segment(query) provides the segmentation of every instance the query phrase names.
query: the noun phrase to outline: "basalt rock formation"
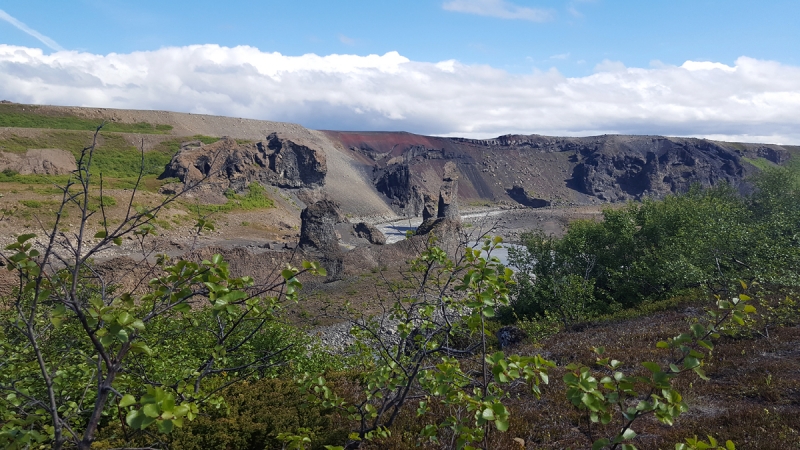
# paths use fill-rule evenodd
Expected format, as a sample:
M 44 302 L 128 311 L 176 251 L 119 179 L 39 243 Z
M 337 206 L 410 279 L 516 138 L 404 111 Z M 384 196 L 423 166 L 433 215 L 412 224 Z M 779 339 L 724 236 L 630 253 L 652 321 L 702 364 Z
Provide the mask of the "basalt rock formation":
M 444 167 L 444 173 L 441 184 L 436 218 L 430 218 L 424 221 L 416 230 L 416 234 L 421 235 L 425 235 L 433 233 L 442 241 L 445 246 L 455 243 L 459 236 L 461 229 L 461 219 L 458 206 L 458 177 L 456 169 L 456 165 L 452 162 L 447 162 Z
M 438 206 L 436 201 L 432 195 L 427 192 L 423 194 L 423 198 L 424 206 L 422 212 L 422 217 L 423 221 L 436 217 L 437 213 L 437 208 Z
M 300 249 L 307 253 L 320 255 L 320 260 L 327 273 L 327 280 L 331 281 L 341 279 L 343 268 L 343 256 L 340 249 L 335 227 L 343 219 L 335 202 L 325 199 L 308 205 L 301 213 L 301 226 L 299 244 Z
M 618 138 L 605 141 L 599 148 L 587 153 L 574 172 L 577 186 L 584 192 L 605 201 L 622 201 L 641 198 L 645 196 L 660 197 L 670 193 L 686 191 L 695 182 L 706 188 L 724 182 L 737 186 L 752 169 L 738 153 L 715 142 L 697 139 L 652 138 L 644 142 L 640 139 Z M 779 152 L 769 155 L 777 159 Z
M 326 199 L 308 205 L 301 213 L 301 221 L 300 239 L 298 244 L 302 249 L 307 250 L 325 252 L 332 252 L 338 250 L 338 239 L 336 235 L 335 225 L 341 221 L 341 216 L 338 210 L 338 206 L 331 200 Z
M 437 213 L 437 218 L 442 218 L 461 221 L 458 206 L 458 175 L 455 163 L 448 161 L 444 167 L 444 174 L 440 190 Z
M 324 132 L 328 139 L 338 143 L 343 152 L 359 164 L 371 168 L 375 187 L 398 214 L 426 216 L 432 212 L 426 206 L 425 194 L 440 192 L 446 162 L 454 162 L 459 180 L 457 195 L 462 204 L 487 202 L 534 207 L 546 206 L 547 200 L 559 205 L 628 201 L 686 191 L 694 182 L 709 187 L 723 182 L 747 191 L 747 175 L 756 172 L 759 164 L 783 164 L 795 153 L 800 154 L 800 147 L 758 144 L 729 143 L 701 139 L 652 136 L 608 135 L 576 138 L 533 135 L 509 135 L 483 140 L 421 136 L 407 133 L 386 133 Z
M 229 188 L 239 192 L 246 188 L 252 181 L 283 188 L 317 188 L 324 185 L 327 168 L 325 154 L 311 146 L 281 137 L 276 133 L 272 133 L 264 140 L 249 144 L 238 144 L 234 139 L 224 138 L 214 144 L 204 145 L 199 142 L 186 142 L 169 164 L 161 178 L 177 177 L 186 185 L 191 185 L 205 179 L 201 188 L 220 194 Z

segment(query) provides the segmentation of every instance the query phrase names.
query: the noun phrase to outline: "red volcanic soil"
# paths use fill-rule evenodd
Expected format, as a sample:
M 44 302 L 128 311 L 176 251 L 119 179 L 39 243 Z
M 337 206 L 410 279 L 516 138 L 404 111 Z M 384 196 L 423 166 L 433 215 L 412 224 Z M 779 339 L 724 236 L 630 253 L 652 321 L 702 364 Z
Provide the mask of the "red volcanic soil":
M 340 142 L 347 149 L 354 148 L 368 148 L 377 153 L 385 154 L 391 153 L 390 157 L 398 156 L 402 155 L 405 150 L 413 146 L 422 146 L 427 148 L 444 149 L 450 149 L 453 145 L 452 141 L 446 138 L 442 138 L 425 136 L 404 132 L 353 132 L 331 131 L 321 131 L 331 140 Z

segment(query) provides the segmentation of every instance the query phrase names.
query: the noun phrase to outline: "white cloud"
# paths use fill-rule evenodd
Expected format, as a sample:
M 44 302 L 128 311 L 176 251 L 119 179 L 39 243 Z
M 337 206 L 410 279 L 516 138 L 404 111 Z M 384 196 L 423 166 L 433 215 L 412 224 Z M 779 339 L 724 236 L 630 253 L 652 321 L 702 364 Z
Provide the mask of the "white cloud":
M 453 60 L 434 63 L 412 61 L 395 52 L 378 55 L 287 56 L 247 47 L 228 48 L 212 45 L 163 48 L 155 51 L 105 55 L 68 51 L 46 55 L 42 50 L 0 44 L 0 98 L 25 103 L 168 110 L 297 122 L 317 129 L 404 130 L 416 133 L 488 138 L 507 133 L 534 133 L 554 135 L 581 135 L 611 133 L 664 134 L 800 144 L 800 129 L 795 118 L 800 117 L 800 67 L 742 57 L 730 66 L 714 63 L 688 61 L 681 66 L 662 64 L 647 68 L 629 68 L 618 62 L 603 62 L 592 75 L 570 78 L 554 70 L 517 75 L 485 65 L 466 65 Z
M 523 7 L 504 0 L 452 0 L 443 4 L 443 9 L 450 11 L 507 19 L 517 19 L 526 20 L 534 22 L 545 22 L 553 19 L 554 14 L 551 10 Z
M 20 30 L 35 38 L 51 49 L 57 51 L 65 50 L 59 44 L 52 39 L 27 26 L 27 25 L 5 12 L 4 10 L 0 9 L 0 19 L 9 23 Z
M 569 58 L 570 57 L 570 53 L 568 51 L 567 53 L 557 54 L 550 56 L 550 59 L 563 60 L 565 60 Z
M 721 63 L 705 61 L 687 61 L 680 66 L 686 70 L 695 71 L 707 71 L 717 69 L 727 72 L 734 72 L 736 68 Z

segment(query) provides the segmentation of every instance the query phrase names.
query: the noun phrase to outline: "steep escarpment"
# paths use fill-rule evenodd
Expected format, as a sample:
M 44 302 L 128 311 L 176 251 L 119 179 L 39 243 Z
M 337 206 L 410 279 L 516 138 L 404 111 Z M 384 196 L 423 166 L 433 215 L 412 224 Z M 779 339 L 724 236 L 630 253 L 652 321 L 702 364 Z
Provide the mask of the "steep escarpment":
M 658 197 L 687 190 L 694 182 L 706 187 L 724 183 L 747 190 L 746 177 L 757 170 L 757 165 L 784 164 L 799 148 L 789 146 L 731 143 L 700 139 L 644 136 L 608 135 L 578 138 L 509 135 L 483 140 L 431 137 L 402 133 L 323 132 L 353 160 L 372 166 L 372 183 L 399 214 L 421 215 L 427 201 L 438 194 L 446 162 L 454 163 L 460 181 L 458 195 L 463 204 L 504 203 L 531 207 L 636 200 L 647 196 Z

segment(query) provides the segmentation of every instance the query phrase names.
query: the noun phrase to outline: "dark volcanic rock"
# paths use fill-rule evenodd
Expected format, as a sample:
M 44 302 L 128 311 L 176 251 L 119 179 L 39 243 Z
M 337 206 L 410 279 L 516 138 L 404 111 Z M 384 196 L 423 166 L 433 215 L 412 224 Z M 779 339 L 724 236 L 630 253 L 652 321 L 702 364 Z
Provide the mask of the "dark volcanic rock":
M 523 205 L 528 207 L 535 208 L 540 208 L 550 206 L 550 202 L 546 200 L 533 197 L 528 194 L 523 187 L 519 186 L 515 186 L 512 188 L 507 190 L 508 195 L 514 200 Z
M 460 221 L 458 205 L 458 175 L 455 163 L 448 161 L 444 167 L 444 173 L 440 190 L 437 214 L 437 218 L 443 218 Z
M 394 163 L 384 167 L 375 167 L 373 176 L 376 189 L 381 193 L 390 199 L 392 207 L 400 211 L 409 213 L 417 216 L 424 207 L 423 189 L 412 183 L 411 176 L 408 164 L 404 163 Z
M 178 177 L 185 185 L 192 185 L 205 178 L 204 186 L 221 194 L 228 188 L 240 192 L 254 181 L 285 188 L 317 188 L 323 186 L 327 170 L 326 159 L 323 151 L 310 147 L 305 144 L 282 138 L 277 133 L 271 133 L 265 141 L 240 146 L 234 139 L 224 138 L 217 142 L 209 145 L 203 145 L 199 142 L 186 143 L 167 166 L 161 178 Z
M 437 216 L 437 203 L 434 197 L 427 192 L 423 194 L 423 198 L 424 206 L 422 210 L 422 215 L 423 221 L 426 221 Z
M 686 191 L 695 182 L 707 188 L 724 181 L 737 187 L 748 173 L 739 155 L 734 151 L 711 141 L 696 139 L 668 138 L 650 138 L 650 143 L 642 143 L 640 139 L 632 139 L 621 136 L 606 141 L 596 150 L 588 154 L 583 162 L 575 168 L 575 178 L 582 191 L 605 201 L 623 201 L 647 196 L 660 197 L 670 193 Z
M 381 193 L 394 201 L 392 202 L 404 208 L 411 198 L 411 188 L 409 167 L 405 164 L 393 164 L 383 168 L 376 168 L 374 176 L 376 189 Z
M 363 238 L 368 240 L 371 244 L 382 245 L 386 244 L 386 238 L 384 234 L 378 229 L 374 226 L 365 222 L 361 222 L 353 226 L 354 232 L 357 237 Z
M 341 216 L 338 210 L 338 206 L 332 200 L 322 200 L 306 207 L 301 213 L 301 227 L 299 245 L 303 250 L 314 250 L 324 252 L 338 251 L 338 240 L 336 234 L 335 226 Z
M 343 255 L 339 247 L 338 238 L 336 234 L 335 225 L 341 220 L 341 215 L 335 202 L 325 199 L 309 205 L 301 213 L 301 223 L 300 239 L 298 245 L 304 252 L 312 254 L 319 254 L 318 259 L 327 272 L 326 282 L 340 279 L 343 275 Z
M 444 173 L 440 190 L 437 214 L 435 219 L 431 217 L 425 220 L 416 230 L 416 234 L 420 235 L 435 234 L 440 241 L 440 244 L 445 247 L 452 247 L 458 243 L 462 229 L 458 206 L 458 178 L 456 172 L 456 165 L 450 161 L 444 165 Z
M 327 172 L 326 160 L 324 152 L 290 140 L 279 138 L 276 132 L 267 136 L 267 147 L 269 151 L 263 151 L 263 143 L 256 144 L 262 152 L 268 155 L 269 167 L 276 176 L 272 184 L 282 187 L 296 188 L 301 187 L 322 186 Z
M 499 203 L 516 201 L 507 187 L 518 186 L 558 205 L 595 203 L 599 201 L 623 201 L 650 196 L 658 197 L 683 191 L 696 182 L 704 186 L 727 182 L 743 191 L 748 189 L 746 177 L 759 169 L 744 159 L 764 159 L 777 164 L 784 164 L 799 147 L 764 144 L 728 143 L 709 140 L 652 136 L 610 135 L 583 137 L 556 137 L 536 135 L 509 135 L 483 140 L 423 136 L 406 133 L 369 133 L 325 132 L 332 140 L 340 142 L 344 148 L 353 149 L 360 163 L 373 168 L 373 179 L 395 208 L 416 202 L 413 192 L 437 194 L 441 181 L 432 174 L 441 173 L 444 162 L 456 162 L 459 181 L 457 194 L 461 202 L 476 203 Z M 419 197 L 421 214 L 425 204 L 424 198 Z

